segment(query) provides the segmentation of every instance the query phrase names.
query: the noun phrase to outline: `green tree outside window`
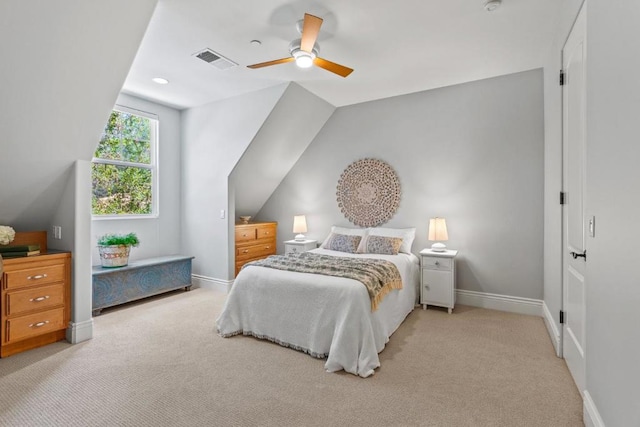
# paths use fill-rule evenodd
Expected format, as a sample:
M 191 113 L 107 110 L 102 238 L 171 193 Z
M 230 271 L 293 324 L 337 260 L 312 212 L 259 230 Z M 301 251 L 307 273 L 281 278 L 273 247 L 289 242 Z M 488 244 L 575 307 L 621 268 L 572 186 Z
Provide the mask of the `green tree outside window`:
M 149 118 L 122 111 L 114 110 L 109 118 L 95 153 L 92 166 L 92 211 L 94 215 L 150 215 L 154 213 L 153 204 L 153 183 L 155 171 L 154 155 L 157 121 Z

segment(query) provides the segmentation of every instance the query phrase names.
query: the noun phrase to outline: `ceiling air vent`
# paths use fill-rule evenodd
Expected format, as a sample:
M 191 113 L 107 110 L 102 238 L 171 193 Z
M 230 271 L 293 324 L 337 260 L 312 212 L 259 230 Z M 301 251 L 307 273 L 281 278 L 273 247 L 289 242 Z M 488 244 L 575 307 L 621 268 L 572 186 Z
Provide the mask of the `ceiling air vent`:
M 221 70 L 223 70 L 237 66 L 238 64 L 211 50 L 207 48 L 194 54 L 198 58 L 208 63 Z

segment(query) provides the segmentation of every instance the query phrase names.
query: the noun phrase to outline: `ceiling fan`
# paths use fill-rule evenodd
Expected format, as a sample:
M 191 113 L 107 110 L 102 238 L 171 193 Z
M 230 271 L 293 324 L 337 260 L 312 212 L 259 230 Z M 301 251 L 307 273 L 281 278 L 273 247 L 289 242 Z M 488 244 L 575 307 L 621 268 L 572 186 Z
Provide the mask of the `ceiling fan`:
M 346 77 L 354 70 L 352 69 L 319 57 L 318 58 L 319 46 L 316 42 L 323 19 L 310 14 L 305 13 L 301 31 L 301 39 L 294 40 L 289 47 L 291 57 L 250 65 L 247 68 L 255 69 L 295 61 L 298 66 L 302 68 L 308 68 L 314 65 L 336 74 L 342 77 Z

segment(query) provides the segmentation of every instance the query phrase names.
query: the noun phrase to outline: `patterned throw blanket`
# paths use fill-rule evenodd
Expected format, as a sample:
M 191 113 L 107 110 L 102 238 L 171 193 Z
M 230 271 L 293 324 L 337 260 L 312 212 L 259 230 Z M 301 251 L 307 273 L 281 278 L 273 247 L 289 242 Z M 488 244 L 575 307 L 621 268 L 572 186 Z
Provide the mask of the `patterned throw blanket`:
M 400 274 L 396 266 L 390 261 L 378 259 L 337 257 L 306 252 L 287 255 L 277 255 L 245 264 L 245 268 L 251 266 L 258 266 L 297 272 L 319 274 L 354 279 L 363 283 L 367 290 L 371 301 L 371 311 L 375 311 L 383 298 L 393 289 L 402 289 L 402 282 Z

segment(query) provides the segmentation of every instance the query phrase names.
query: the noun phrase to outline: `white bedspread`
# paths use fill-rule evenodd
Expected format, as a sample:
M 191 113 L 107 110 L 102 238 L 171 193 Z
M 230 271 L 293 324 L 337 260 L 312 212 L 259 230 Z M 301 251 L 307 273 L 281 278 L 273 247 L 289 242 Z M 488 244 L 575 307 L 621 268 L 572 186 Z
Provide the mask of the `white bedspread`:
M 393 291 L 384 298 L 376 311 L 371 313 L 371 302 L 365 287 L 360 281 L 336 277 L 278 270 L 264 267 L 250 266 L 245 268 L 237 275 L 222 312 L 216 321 L 219 334 L 225 336 L 240 334 L 251 335 L 303 351 L 315 357 L 328 357 L 324 368 L 330 372 L 342 370 L 364 377 L 371 376 L 380 365 L 378 355 L 384 348 L 391 335 L 415 307 L 418 284 L 419 263 L 416 256 L 402 253 L 398 255 L 351 254 L 316 248 L 313 252 L 336 256 L 379 258 L 389 260 L 397 266 L 403 280 L 403 289 Z

